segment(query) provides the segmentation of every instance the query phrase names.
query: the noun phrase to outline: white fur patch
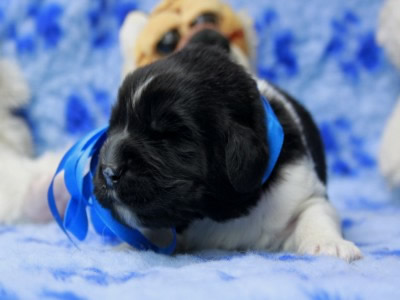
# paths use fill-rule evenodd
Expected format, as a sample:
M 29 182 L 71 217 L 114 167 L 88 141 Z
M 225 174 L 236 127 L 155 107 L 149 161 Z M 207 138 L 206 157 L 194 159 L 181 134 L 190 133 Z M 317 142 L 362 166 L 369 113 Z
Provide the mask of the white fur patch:
M 20 107 L 28 102 L 30 95 L 29 89 L 17 64 L 11 62 L 6 60 L 0 60 L 0 153 L 0 159 L 7 157 L 6 150 L 19 155 L 28 156 L 32 156 L 32 142 L 30 133 L 25 121 L 20 118 L 15 117 L 10 111 L 11 109 Z
M 379 155 L 379 165 L 382 173 L 387 179 L 389 183 L 392 187 L 400 186 L 400 141 L 399 137 L 400 129 L 400 97 L 399 99 L 397 105 L 394 109 L 386 124 L 382 138 Z
M 132 228 L 138 228 L 139 226 L 137 220 L 137 218 L 134 213 L 131 212 L 124 204 L 120 203 L 113 204 L 115 209 L 118 214 L 125 223 L 127 225 Z
M 125 19 L 120 30 L 119 35 L 119 42 L 121 46 L 121 52 L 123 57 L 123 61 L 122 78 L 123 78 L 129 73 L 136 69 L 136 63 L 134 55 L 135 51 L 136 40 L 146 24 L 148 20 L 148 16 L 141 12 L 137 11 L 133 11 L 128 14 Z
M 141 97 L 143 92 L 146 88 L 151 82 L 154 78 L 154 76 L 148 78 L 137 88 L 136 88 L 132 96 L 132 103 L 133 107 L 134 107 L 136 103 Z
M 262 80 L 256 79 L 257 85 L 260 92 L 263 95 L 270 101 L 276 100 L 277 101 L 284 106 L 286 110 L 290 115 L 293 120 L 296 124 L 300 131 L 301 132 L 303 132 L 303 126 L 301 121 L 295 109 L 291 103 L 278 91 L 271 85 L 266 81 Z M 307 143 L 303 134 L 301 136 L 302 141 L 305 146 L 307 146 Z M 308 149 L 308 147 L 305 148 Z
M 60 161 L 63 153 L 48 153 L 37 159 L 33 159 L 11 153 L 2 152 L 0 159 L 1 166 L 0 171 L 0 223 L 33 222 L 47 222 L 52 219 L 47 202 L 47 193 L 51 180 Z M 65 188 L 62 175 L 55 182 L 54 190 L 56 200 L 61 216 L 63 214 L 66 204 L 69 199 L 69 195 Z
M 339 219 L 333 206 L 323 197 L 314 196 L 303 203 L 299 214 L 293 223 L 293 229 L 290 235 L 286 240 L 283 246 L 283 250 L 296 252 L 304 254 L 321 255 L 327 255 L 336 256 L 348 261 L 359 259 L 362 257 L 361 251 L 351 242 L 343 239 L 341 232 Z
M 5 59 L 1 59 L 0 62 L 0 110 L 7 108 L 15 108 L 25 104 L 28 102 L 30 96 L 30 92 L 22 73 L 17 64 Z
M 63 153 L 49 153 L 37 158 L 32 158 L 32 143 L 30 131 L 25 121 L 10 114 L 10 109 L 19 107 L 29 102 L 29 89 L 17 65 L 5 60 L 0 60 L 0 176 L 0 223 L 33 222 L 44 222 L 52 219 L 47 203 L 47 191 L 51 180 L 61 159 Z M 65 188 L 61 175 L 55 182 L 55 196 L 60 213 L 63 214 L 69 195 Z
M 121 203 L 119 203 L 114 205 L 115 209 L 121 218 L 124 220 L 125 224 L 132 228 L 137 229 L 148 239 L 160 247 L 164 247 L 168 245 L 171 241 L 172 237 L 172 233 L 170 229 L 164 229 L 154 230 L 141 227 L 137 220 L 136 215 L 130 211 L 128 207 Z
M 222 223 L 218 223 L 208 219 L 199 220 L 193 223 L 184 234 L 184 242 L 186 247 L 190 249 L 221 248 L 230 250 L 237 249 L 266 249 L 275 250 L 279 249 L 285 237 L 285 232 L 290 222 L 294 216 L 298 214 L 298 210 L 301 204 L 314 195 L 323 196 L 325 192 L 325 188 L 318 179 L 316 175 L 311 162 L 307 157 L 295 163 L 287 166 L 281 170 L 280 175 L 281 179 L 268 191 L 262 195 L 262 197 L 256 206 L 252 208 L 247 216 L 242 217 Z
M 377 35 L 377 39 L 379 44 L 384 47 L 385 51 L 389 54 L 389 56 L 394 63 L 400 68 L 400 38 L 398 34 L 398 30 L 400 27 L 400 8 L 398 0 L 388 0 L 384 2 L 382 8 L 380 12 L 379 21 L 379 25 Z
M 234 44 L 232 44 L 230 45 L 231 49 L 231 57 L 234 62 L 244 67 L 248 73 L 252 73 L 253 72 L 253 68 L 251 64 L 251 62 L 248 56 L 244 54 L 244 53 L 239 47 Z
M 182 249 L 187 250 L 213 249 L 240 250 L 255 249 L 276 251 L 281 250 L 312 254 L 320 254 L 335 255 L 348 260 L 356 259 L 361 257 L 360 251 L 351 243 L 344 240 L 341 236 L 338 219 L 334 209 L 325 197 L 325 187 L 319 180 L 315 173 L 313 165 L 309 158 L 306 157 L 280 170 L 280 181 L 263 194 L 258 204 L 250 210 L 250 213 L 246 216 L 220 223 L 207 219 L 198 220 L 191 224 L 181 237 Z M 334 252 L 332 247 L 339 250 Z

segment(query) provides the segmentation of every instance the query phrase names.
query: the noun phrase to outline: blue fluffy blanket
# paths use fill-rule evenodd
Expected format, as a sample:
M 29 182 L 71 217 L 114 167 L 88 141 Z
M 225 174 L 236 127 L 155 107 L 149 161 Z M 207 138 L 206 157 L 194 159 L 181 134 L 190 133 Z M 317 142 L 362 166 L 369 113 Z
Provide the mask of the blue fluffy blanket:
M 0 299 L 141 299 L 145 298 L 186 299 L 222 298 L 242 299 L 400 299 L 400 199 L 389 192 L 377 170 L 376 156 L 384 123 L 400 92 L 400 75 L 390 64 L 374 38 L 381 1 L 377 0 L 308 1 L 288 0 L 231 0 L 234 9 L 246 9 L 254 19 L 259 40 L 257 65 L 259 76 L 273 81 L 292 93 L 311 110 L 320 127 L 327 150 L 330 175 L 329 197 L 340 213 L 345 236 L 356 243 L 363 251 L 365 259 L 349 264 L 335 258 L 302 256 L 286 253 L 271 254 L 264 252 L 239 253 L 212 251 L 170 257 L 147 252 L 139 252 L 113 247 L 92 233 L 78 251 L 55 225 L 0 226 Z M 34 134 L 37 153 L 58 148 L 106 122 L 119 84 L 121 59 L 117 39 L 119 27 L 127 12 L 133 9 L 150 10 L 156 1 L 113 0 L 93 1 L 50 0 L 46 1 L 2 0 L 0 4 L 0 55 L 18 58 L 31 87 L 33 99 L 25 114 Z

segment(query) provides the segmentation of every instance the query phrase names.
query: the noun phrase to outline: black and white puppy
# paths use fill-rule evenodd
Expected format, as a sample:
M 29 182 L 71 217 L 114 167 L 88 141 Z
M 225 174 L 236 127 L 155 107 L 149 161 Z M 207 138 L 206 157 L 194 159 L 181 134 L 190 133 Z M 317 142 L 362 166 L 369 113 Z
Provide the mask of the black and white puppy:
M 232 250 L 263 249 L 273 251 L 281 250 L 309 254 L 335 255 L 349 261 L 361 258 L 361 252 L 353 243 L 343 239 L 335 210 L 327 199 L 325 160 L 319 133 L 309 113 L 290 97 L 265 81 L 257 81 L 229 57 L 229 44 L 211 38 L 212 47 L 206 47 L 200 42 L 202 33 L 182 50 L 166 58 L 137 70 L 126 77 L 119 91 L 118 99 L 112 111 L 107 139 L 101 150 L 95 181 L 95 194 L 102 205 L 110 210 L 117 219 L 129 226 L 141 226 L 154 229 L 175 227 L 179 234 L 180 247 L 185 250 L 194 250 L 216 248 Z M 260 94 L 268 99 L 284 130 L 285 137 L 283 147 L 277 163 L 270 177 L 264 185 L 261 181 L 270 155 L 266 135 L 265 115 Z

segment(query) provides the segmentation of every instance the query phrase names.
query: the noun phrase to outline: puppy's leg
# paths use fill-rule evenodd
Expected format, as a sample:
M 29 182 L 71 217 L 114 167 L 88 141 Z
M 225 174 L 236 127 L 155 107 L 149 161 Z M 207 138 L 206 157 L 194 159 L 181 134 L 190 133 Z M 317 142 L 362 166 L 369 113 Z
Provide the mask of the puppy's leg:
M 284 243 L 283 250 L 298 252 L 304 254 L 330 255 L 339 257 L 347 261 L 359 260 L 362 256 L 361 251 L 351 242 L 343 239 L 340 228 L 338 217 L 335 210 L 326 198 L 320 197 L 313 197 L 303 203 L 297 218 L 292 224 L 293 228 L 291 234 Z

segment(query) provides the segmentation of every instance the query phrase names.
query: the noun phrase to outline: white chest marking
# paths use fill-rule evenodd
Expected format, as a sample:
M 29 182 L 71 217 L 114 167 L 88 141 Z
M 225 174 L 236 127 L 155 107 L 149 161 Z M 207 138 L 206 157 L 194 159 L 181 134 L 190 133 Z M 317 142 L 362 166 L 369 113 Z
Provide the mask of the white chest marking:
M 189 227 L 182 235 L 182 247 L 187 250 L 198 249 L 211 249 L 216 248 L 230 250 L 240 249 L 244 250 L 249 249 L 259 249 L 278 250 L 289 233 L 287 231 L 292 220 L 298 215 L 302 203 L 306 201 L 313 196 L 323 196 L 325 193 L 325 187 L 316 176 L 312 161 L 307 157 L 304 158 L 290 165 L 281 170 L 280 175 L 281 179 L 269 190 L 263 194 L 257 205 L 251 209 L 248 215 L 236 219 L 221 223 L 216 222 L 209 219 L 203 219 L 192 223 Z

